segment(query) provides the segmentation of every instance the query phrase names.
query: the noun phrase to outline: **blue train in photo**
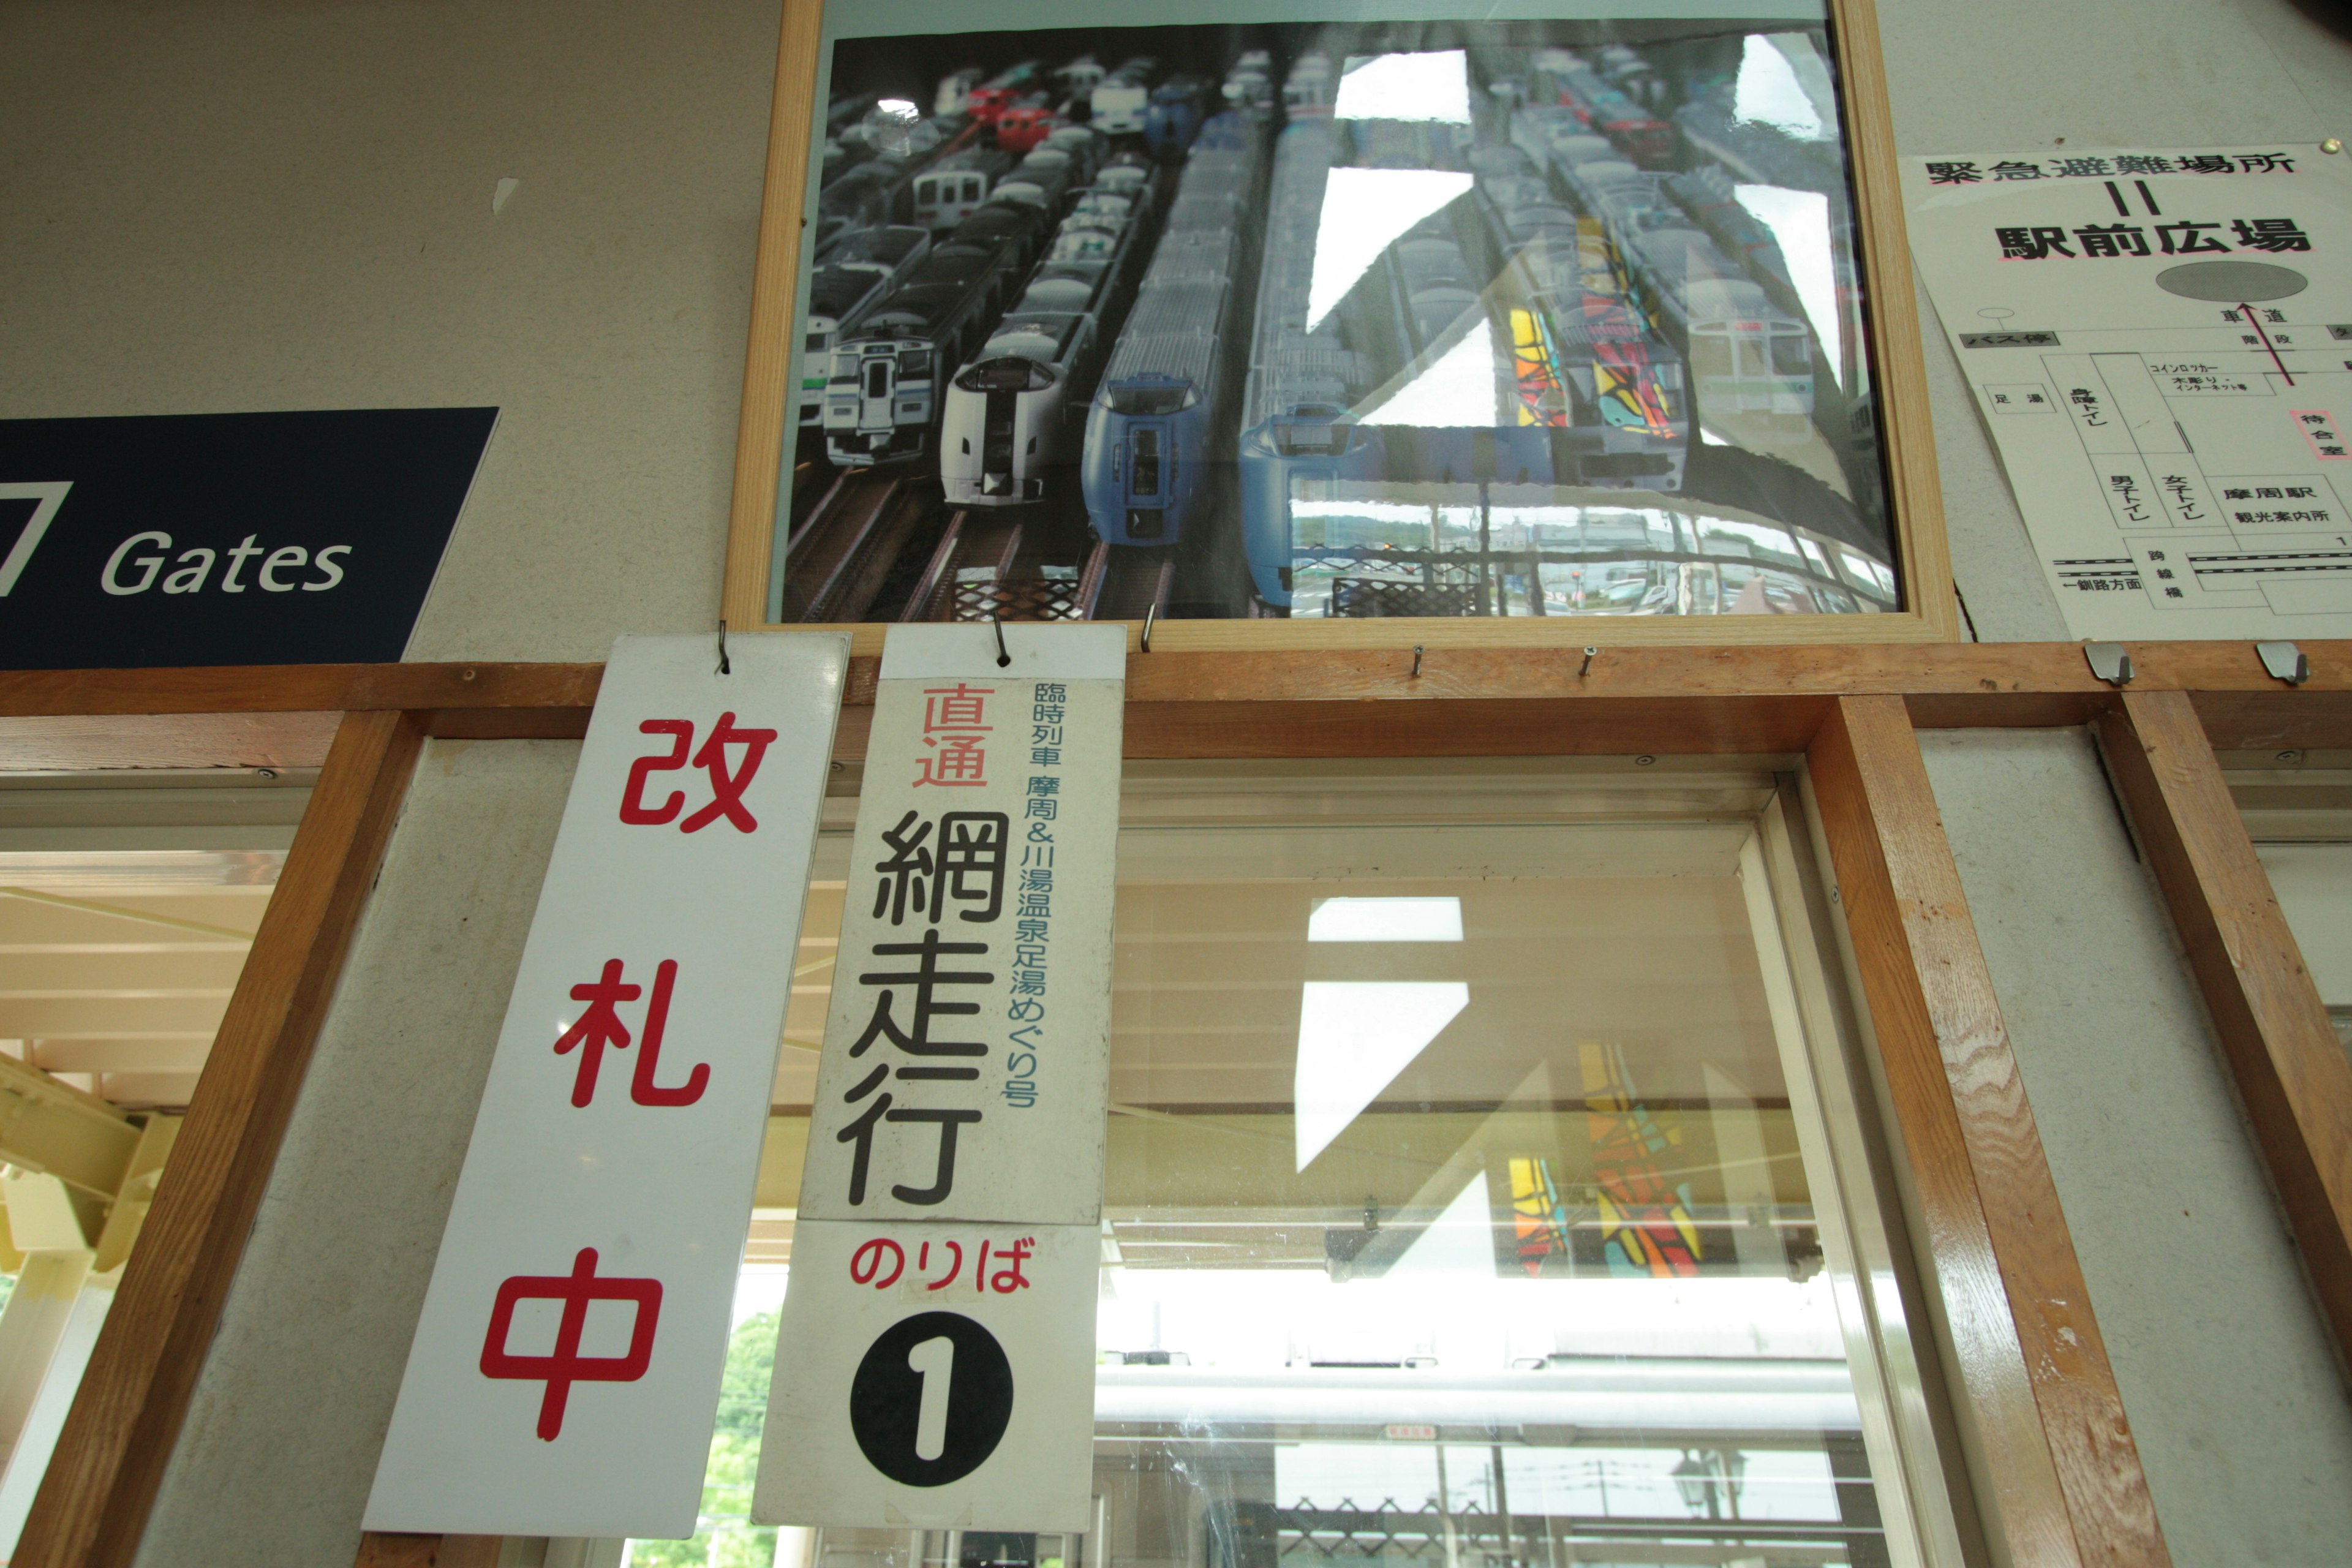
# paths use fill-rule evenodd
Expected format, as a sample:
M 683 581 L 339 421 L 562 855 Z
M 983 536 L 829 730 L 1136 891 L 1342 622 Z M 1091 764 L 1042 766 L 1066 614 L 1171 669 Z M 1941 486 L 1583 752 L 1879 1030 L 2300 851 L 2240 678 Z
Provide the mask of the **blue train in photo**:
M 1351 411 L 1372 388 L 1370 361 L 1342 341 L 1337 317 L 1309 325 L 1314 265 L 1327 182 L 1339 132 L 1328 117 L 1297 121 L 1283 132 L 1276 145 L 1249 366 L 1242 405 L 1237 466 L 1241 530 L 1255 595 L 1264 604 L 1287 611 L 1292 603 L 1294 500 L 1330 491 L 1340 483 L 1376 480 L 1385 468 L 1382 433 L 1354 422 Z
M 1203 100 L 1206 90 L 1197 79 L 1181 75 L 1160 84 L 1152 91 L 1143 113 L 1140 132 L 1147 150 L 1165 163 L 1181 159 L 1200 132 L 1203 120 Z
M 1233 339 L 1236 314 L 1246 308 L 1241 275 L 1256 224 L 1268 140 L 1259 125 L 1235 112 L 1212 117 L 1195 141 L 1181 177 L 1155 253 L 1087 416 L 1081 479 L 1087 514 L 1097 536 L 1115 544 L 1175 545 L 1202 509 L 1223 499 L 1217 471 L 1230 451 L 1232 388 L 1243 346 Z

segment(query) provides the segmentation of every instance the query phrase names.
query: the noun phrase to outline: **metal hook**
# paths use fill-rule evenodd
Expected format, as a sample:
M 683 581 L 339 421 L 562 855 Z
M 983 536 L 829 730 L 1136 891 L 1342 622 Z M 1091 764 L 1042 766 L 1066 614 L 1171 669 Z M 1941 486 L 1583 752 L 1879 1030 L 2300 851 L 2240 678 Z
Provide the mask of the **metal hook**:
M 1411 675 L 1414 679 L 1421 676 L 1424 648 L 1423 645 L 1413 645 L 1413 660 Z
M 1583 657 L 1580 670 L 1580 679 L 1588 676 L 1593 661 L 1599 650 L 1596 646 L 1588 646 L 1583 648 Z
M 719 660 L 717 673 L 722 676 L 731 675 L 731 665 L 727 649 L 727 624 L 723 616 L 719 623 L 718 645 Z
M 2292 686 L 2301 686 L 2311 679 L 2310 660 L 2293 641 L 2264 641 L 2256 644 L 2257 652 L 2268 674 Z
M 2090 641 L 2083 645 L 2086 661 L 2096 678 L 2119 689 L 2135 679 L 2135 669 L 2127 649 L 2123 643 Z
M 1151 636 L 1157 611 L 1157 599 L 1148 605 L 1140 638 L 1140 651 L 1147 654 L 1151 651 Z
M 1012 661 L 1005 641 L 1001 615 L 992 614 L 992 624 L 994 628 L 998 650 L 997 664 L 1000 668 L 1008 667 Z

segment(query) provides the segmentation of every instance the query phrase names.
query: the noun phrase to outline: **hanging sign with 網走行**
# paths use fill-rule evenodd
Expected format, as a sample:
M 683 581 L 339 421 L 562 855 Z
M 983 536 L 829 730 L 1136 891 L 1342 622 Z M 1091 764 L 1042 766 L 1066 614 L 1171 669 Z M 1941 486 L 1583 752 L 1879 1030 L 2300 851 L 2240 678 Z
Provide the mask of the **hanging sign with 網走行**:
M 1024 626 L 1007 640 L 992 626 L 893 626 L 884 652 L 794 1235 L 792 1284 L 783 1306 L 754 1517 L 799 1525 L 1085 1531 L 1090 1517 L 1094 1334 L 1108 1076 L 1109 991 L 1127 631 L 1120 626 Z
M 694 1531 L 791 979 L 808 870 L 849 651 L 845 635 L 816 633 L 738 637 L 723 649 L 709 637 L 621 637 L 607 664 L 501 1030 L 363 1521 L 377 1531 L 565 1537 L 684 1537 Z

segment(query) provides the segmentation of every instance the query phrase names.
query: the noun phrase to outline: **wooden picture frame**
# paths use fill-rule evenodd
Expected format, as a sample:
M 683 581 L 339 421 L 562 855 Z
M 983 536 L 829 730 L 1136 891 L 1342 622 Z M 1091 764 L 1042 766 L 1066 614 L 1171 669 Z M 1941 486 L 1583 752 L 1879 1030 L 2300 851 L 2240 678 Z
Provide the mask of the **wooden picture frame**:
M 1325 650 L 1385 647 L 1550 647 L 1604 640 L 1614 646 L 1954 642 L 1964 637 L 1951 572 L 1893 134 L 1874 0 L 1825 0 L 1837 53 L 1879 402 L 1880 434 L 1906 607 L 1885 614 L 1323 619 L 1163 620 L 1153 628 L 1154 646 L 1170 650 Z M 768 619 L 782 468 L 793 402 L 789 389 L 809 147 L 819 70 L 824 0 L 784 0 L 763 193 L 730 510 L 722 616 L 735 629 L 784 629 Z M 856 654 L 879 655 L 884 626 L 850 623 Z M 1141 646 L 1140 627 L 1130 628 L 1130 647 Z

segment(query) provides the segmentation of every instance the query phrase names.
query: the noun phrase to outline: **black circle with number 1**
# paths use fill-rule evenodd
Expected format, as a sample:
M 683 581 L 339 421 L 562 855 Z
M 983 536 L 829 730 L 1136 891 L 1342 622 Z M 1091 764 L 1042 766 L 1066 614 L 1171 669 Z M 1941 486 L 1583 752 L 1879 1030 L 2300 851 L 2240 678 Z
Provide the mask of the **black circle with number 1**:
M 1003 1437 L 1013 1405 L 1013 1381 L 1008 1358 L 993 1335 L 980 1323 L 958 1313 L 930 1310 L 895 1323 L 874 1342 L 860 1362 L 850 1389 L 849 1412 L 853 1435 L 867 1460 L 882 1474 L 903 1484 L 928 1488 L 950 1483 L 967 1476 L 988 1459 Z M 946 1389 L 929 1391 L 935 1430 L 922 1431 L 928 1383 L 944 1374 Z

